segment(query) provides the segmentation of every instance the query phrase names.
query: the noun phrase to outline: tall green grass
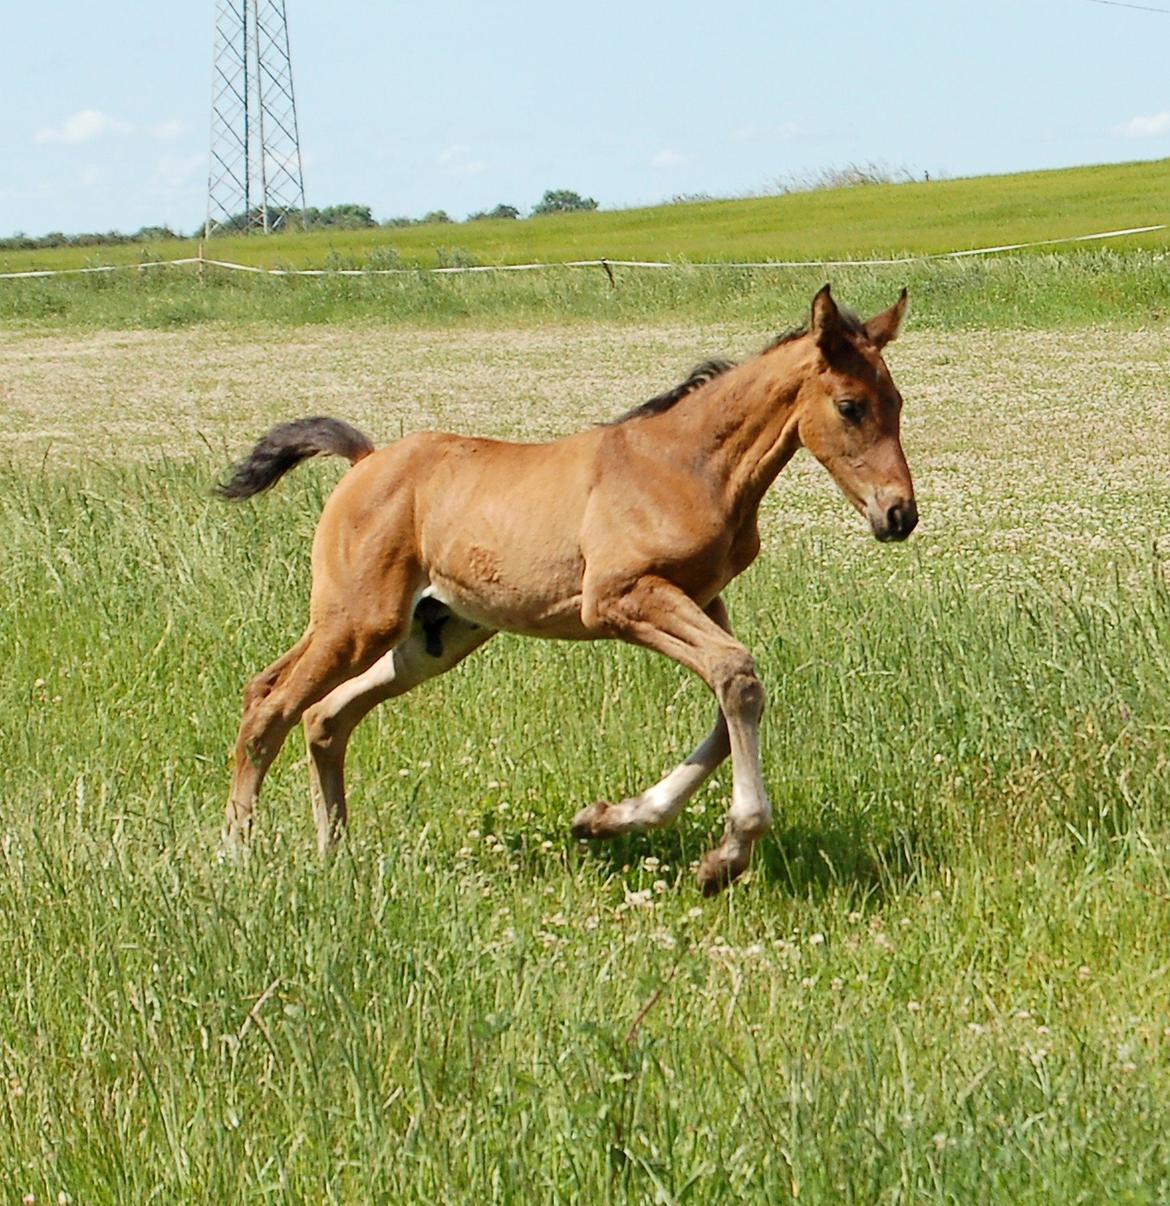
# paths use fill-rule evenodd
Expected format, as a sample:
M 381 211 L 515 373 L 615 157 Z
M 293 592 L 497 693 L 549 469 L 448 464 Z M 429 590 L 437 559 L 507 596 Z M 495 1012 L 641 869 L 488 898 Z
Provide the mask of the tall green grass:
M 570 320 L 640 322 L 679 319 L 745 323 L 766 331 L 806 312 L 810 297 L 826 280 L 861 313 L 884 308 L 900 286 L 910 287 L 916 325 L 931 328 L 1054 328 L 1089 323 L 1161 324 L 1170 314 L 1170 277 L 1161 252 L 1096 250 L 1064 255 L 1023 256 L 878 267 L 764 270 L 707 269 L 682 265 L 672 270 L 614 269 L 614 282 L 600 269 L 558 269 L 529 274 L 441 276 L 419 273 L 388 277 L 261 278 L 187 269 L 0 282 L 0 322 L 14 329 L 169 329 L 209 323 L 292 325 L 353 321 L 428 324 L 526 324 Z
M 206 496 L 218 464 L 163 462 L 135 469 L 100 463 L 72 473 L 1 470 L 0 792 L 0 1182 L 7 1197 L 54 1201 L 726 1201 L 1160 1202 L 1170 1195 L 1170 1045 L 1165 1014 L 1170 883 L 1167 836 L 1170 596 L 1155 566 L 1095 562 L 1072 583 L 1028 570 L 994 590 L 971 590 L 960 555 L 864 545 L 848 558 L 767 519 L 765 555 L 730 592 L 731 612 L 770 689 L 764 755 L 778 820 L 749 882 L 711 904 L 699 900 L 688 869 L 721 827 L 726 776 L 701 793 L 674 829 L 589 851 L 568 840 L 567 821 L 580 803 L 644 786 L 707 729 L 712 702 L 671 664 L 632 650 L 496 639 L 456 672 L 377 712 L 356 737 L 352 758 L 353 839 L 327 868 L 313 856 L 303 751 L 294 736 L 268 783 L 254 856 L 238 867 L 217 861 L 216 840 L 242 681 L 297 637 L 305 611 L 307 547 L 325 487 L 310 469 L 255 506 L 227 508 Z

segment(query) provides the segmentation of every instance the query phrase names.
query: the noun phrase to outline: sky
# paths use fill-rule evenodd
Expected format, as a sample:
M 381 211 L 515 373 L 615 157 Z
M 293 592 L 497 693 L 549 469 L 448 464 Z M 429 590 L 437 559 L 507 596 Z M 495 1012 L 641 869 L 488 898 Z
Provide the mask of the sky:
M 884 0 L 812 0 L 535 3 L 531 0 L 388 2 L 286 0 L 307 204 L 360 203 L 382 219 L 443 209 L 456 218 L 506 202 L 526 213 L 550 187 L 572 189 L 614 209 L 699 194 L 725 198 L 760 193 L 852 162 L 940 178 L 1170 156 L 1170 0 L 1148 0 L 1154 11 L 1095 0 Z M 5 65 L 0 77 L 0 236 L 169 226 L 190 234 L 206 216 L 214 0 L 62 0 L 39 5 L 4 0 Z

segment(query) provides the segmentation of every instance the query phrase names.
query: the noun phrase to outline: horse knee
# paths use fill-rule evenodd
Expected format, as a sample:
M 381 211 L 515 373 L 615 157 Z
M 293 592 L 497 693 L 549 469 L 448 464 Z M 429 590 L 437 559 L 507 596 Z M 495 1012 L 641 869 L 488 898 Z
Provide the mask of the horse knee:
M 766 699 L 765 690 L 756 670 L 754 660 L 746 650 L 740 653 L 729 655 L 721 662 L 715 676 L 717 694 L 724 714 L 747 719 L 758 719 L 763 711 Z
M 312 751 L 326 751 L 334 744 L 336 735 L 335 718 L 318 704 L 306 710 L 302 717 L 302 721 L 307 743 Z

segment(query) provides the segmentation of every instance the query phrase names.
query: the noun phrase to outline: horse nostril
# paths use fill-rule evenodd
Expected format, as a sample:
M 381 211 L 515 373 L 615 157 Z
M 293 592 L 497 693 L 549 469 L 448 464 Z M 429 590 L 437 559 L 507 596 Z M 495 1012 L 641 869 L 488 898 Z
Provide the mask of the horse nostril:
M 918 521 L 916 502 L 912 499 L 897 502 L 888 509 L 886 515 L 889 532 L 896 537 L 904 538 L 912 532 Z

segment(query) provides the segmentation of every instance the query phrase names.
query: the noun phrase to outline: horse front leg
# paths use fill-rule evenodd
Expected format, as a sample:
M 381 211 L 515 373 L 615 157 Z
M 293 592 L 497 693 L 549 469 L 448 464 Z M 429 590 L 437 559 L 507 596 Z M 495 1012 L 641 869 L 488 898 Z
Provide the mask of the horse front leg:
M 586 840 L 605 840 L 630 832 L 639 832 L 662 827 L 674 820 L 697 790 L 728 756 L 731 748 L 726 720 L 720 709 L 714 727 L 690 755 L 650 788 L 617 804 L 599 801 L 581 810 L 572 820 L 573 837 Z M 730 621 L 725 604 L 717 596 L 705 609 L 707 614 L 726 634 L 731 635 Z
M 579 811 L 572 821 L 572 833 L 575 838 L 587 840 L 606 840 L 623 834 L 660 828 L 671 822 L 708 777 L 727 757 L 731 749 L 726 721 L 720 710 L 715 726 L 695 750 L 682 762 L 651 787 L 617 804 L 599 800 Z
M 715 694 L 720 708 L 720 721 L 695 753 L 657 785 L 622 805 L 587 809 L 574 820 L 584 836 L 609 836 L 624 829 L 584 833 L 591 824 L 606 830 L 609 813 L 616 808 L 615 823 L 620 824 L 632 815 L 670 818 L 730 750 L 733 767 L 732 800 L 722 841 L 702 858 L 697 877 L 704 894 L 712 894 L 727 886 L 748 867 L 754 846 L 769 828 L 772 814 L 763 780 L 759 751 L 759 724 L 764 705 L 764 691 L 749 651 L 730 634 L 722 604 L 703 610 L 683 592 L 664 580 L 648 577 L 616 597 L 594 596 L 589 605 L 594 627 L 615 637 L 662 653 L 698 674 Z
M 586 840 L 605 840 L 630 832 L 639 832 L 662 827 L 674 820 L 697 790 L 728 756 L 731 748 L 726 720 L 720 709 L 715 724 L 704 739 L 689 756 L 650 788 L 617 804 L 599 801 L 583 809 L 573 818 L 572 831 L 574 837 Z M 706 613 L 726 633 L 731 634 L 729 615 L 721 598 L 717 597 L 706 609 Z

